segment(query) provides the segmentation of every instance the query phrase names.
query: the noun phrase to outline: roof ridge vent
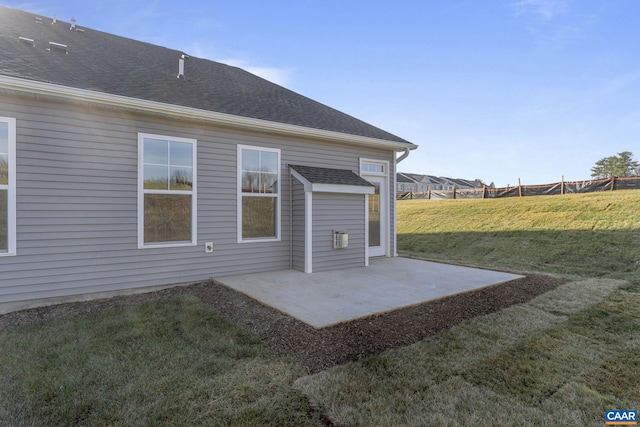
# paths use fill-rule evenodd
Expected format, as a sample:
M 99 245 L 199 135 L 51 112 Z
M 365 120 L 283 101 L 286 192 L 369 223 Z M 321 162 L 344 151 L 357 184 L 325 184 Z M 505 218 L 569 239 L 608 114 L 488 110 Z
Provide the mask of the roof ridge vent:
M 19 39 L 21 42 L 25 43 L 30 44 L 34 47 L 35 47 L 35 43 L 34 39 L 32 39 L 20 36 Z
M 67 51 L 68 46 L 67 45 L 53 42 L 50 41 L 48 50 L 51 51 L 55 50 L 63 52 L 66 54 L 68 54 L 68 49 Z

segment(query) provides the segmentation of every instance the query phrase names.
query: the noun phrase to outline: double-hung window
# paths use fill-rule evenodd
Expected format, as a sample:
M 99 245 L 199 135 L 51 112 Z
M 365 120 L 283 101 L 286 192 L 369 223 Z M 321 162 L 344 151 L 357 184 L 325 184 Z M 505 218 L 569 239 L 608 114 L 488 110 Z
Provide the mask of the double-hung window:
M 16 120 L 13 118 L 0 117 L 0 255 L 16 255 Z
M 238 241 L 271 241 L 280 239 L 280 150 L 238 145 Z
M 196 219 L 196 140 L 145 134 L 139 134 L 139 159 L 138 242 L 138 247 L 147 247 L 193 245 L 197 244 Z

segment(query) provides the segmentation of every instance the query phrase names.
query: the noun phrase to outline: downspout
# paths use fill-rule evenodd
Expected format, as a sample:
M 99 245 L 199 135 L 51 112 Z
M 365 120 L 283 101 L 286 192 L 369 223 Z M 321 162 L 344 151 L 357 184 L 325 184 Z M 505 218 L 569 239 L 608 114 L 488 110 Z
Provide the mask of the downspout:
M 290 263 L 289 269 L 293 271 L 293 195 L 292 178 L 291 169 L 289 169 L 289 265 Z
M 392 191 L 394 202 L 393 201 L 394 220 L 393 224 L 394 236 L 394 252 L 393 256 L 396 257 L 398 256 L 397 249 L 397 207 L 396 188 L 397 184 L 396 180 L 397 174 L 397 164 L 406 158 L 407 158 L 410 152 L 410 148 L 405 148 L 404 153 L 396 159 L 394 155 L 394 171 L 392 179 L 393 187 L 393 193 Z
M 404 153 L 399 157 L 395 160 L 396 165 L 402 161 L 406 158 L 407 158 L 409 154 L 411 149 L 409 148 L 405 148 Z

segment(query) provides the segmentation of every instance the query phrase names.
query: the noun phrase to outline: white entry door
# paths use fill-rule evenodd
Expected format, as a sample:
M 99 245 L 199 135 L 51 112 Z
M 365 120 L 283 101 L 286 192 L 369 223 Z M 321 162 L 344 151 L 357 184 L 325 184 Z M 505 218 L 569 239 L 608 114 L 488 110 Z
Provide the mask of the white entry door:
M 388 200 L 387 177 L 375 176 L 362 176 L 368 181 L 372 183 L 375 187 L 375 193 L 368 195 L 368 222 L 367 227 L 369 250 L 369 256 L 371 257 L 387 255 L 389 223 L 388 220 Z

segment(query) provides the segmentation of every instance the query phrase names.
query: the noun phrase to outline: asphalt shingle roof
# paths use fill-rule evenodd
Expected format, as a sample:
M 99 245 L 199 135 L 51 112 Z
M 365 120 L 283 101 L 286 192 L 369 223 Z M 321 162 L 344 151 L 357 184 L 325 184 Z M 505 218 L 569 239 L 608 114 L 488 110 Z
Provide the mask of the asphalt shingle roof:
M 396 181 L 400 183 L 415 183 L 415 181 L 406 174 L 402 173 L 397 173 Z
M 70 24 L 59 20 L 53 26 L 51 18 L 41 17 L 41 23 L 37 23 L 37 15 L 0 6 L 0 75 L 9 76 L 83 89 L 252 118 L 409 144 L 406 140 L 236 67 L 192 56 L 185 61 L 185 79 L 178 79 L 178 59 L 188 53 L 114 35 L 83 27 L 79 21 L 77 27 L 84 31 L 70 30 Z M 50 42 L 66 45 L 66 54 L 63 49 L 50 48 Z M 19 37 L 32 39 L 36 45 L 24 40 Z
M 363 186 L 374 187 L 371 183 L 350 170 L 324 168 L 296 165 L 289 165 L 289 167 L 297 172 L 308 181 L 313 184 L 327 184 L 340 185 Z

